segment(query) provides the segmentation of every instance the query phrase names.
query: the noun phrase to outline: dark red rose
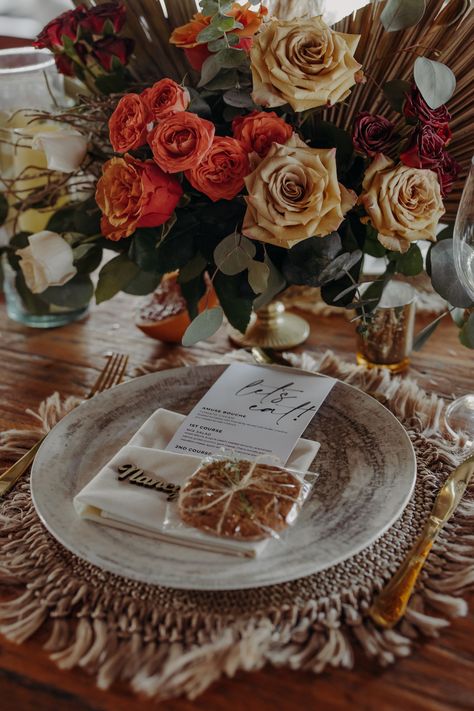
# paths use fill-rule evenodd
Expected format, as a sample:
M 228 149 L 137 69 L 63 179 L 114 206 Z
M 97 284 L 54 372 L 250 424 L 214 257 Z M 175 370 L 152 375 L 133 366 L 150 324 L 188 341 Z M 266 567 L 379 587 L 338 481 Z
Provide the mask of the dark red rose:
M 112 36 L 101 39 L 94 43 L 93 48 L 93 55 L 101 66 L 108 72 L 113 72 L 113 59 L 116 58 L 124 67 L 128 62 L 129 58 L 133 49 L 134 43 L 132 39 L 128 38 L 120 38 Z
M 408 166 L 415 168 L 426 168 L 436 170 L 442 159 L 444 152 L 445 143 L 442 137 L 427 123 L 415 129 L 407 149 L 401 153 L 400 158 L 401 162 Z
M 445 197 L 451 190 L 456 180 L 461 169 L 461 165 L 449 155 L 449 153 L 445 151 L 439 164 L 437 169 L 438 179 L 440 184 L 442 197 Z
M 373 156 L 378 153 L 383 153 L 393 144 L 395 137 L 395 128 L 392 122 L 380 115 L 373 115 L 368 112 L 362 112 L 355 119 L 353 131 L 353 143 L 356 150 L 365 153 L 369 156 Z
M 447 145 L 450 141 L 452 137 L 452 133 L 450 128 L 448 124 L 444 124 L 446 125 L 440 127 L 436 129 L 436 133 L 443 139 L 445 145 Z
M 64 12 L 46 25 L 38 36 L 33 45 L 37 48 L 46 48 L 53 51 L 63 47 L 63 35 L 75 41 L 77 39 L 80 20 L 85 16 L 86 10 L 84 6 L 78 6 L 76 9 Z
M 114 33 L 118 33 L 123 27 L 126 17 L 126 9 L 124 5 L 116 2 L 108 2 L 91 8 L 87 12 L 85 16 L 80 23 L 81 28 L 86 32 L 96 35 L 100 35 L 104 34 L 104 29 L 107 22 L 109 23 Z
M 437 129 L 444 127 L 450 121 L 451 117 L 445 105 L 442 105 L 436 109 L 432 109 L 426 102 L 416 86 L 412 84 L 411 92 L 407 96 L 403 108 L 406 118 L 413 120 L 419 121 L 424 124 L 428 124 Z
M 76 70 L 75 64 L 72 59 L 63 53 L 58 53 L 60 54 L 55 54 L 54 58 L 58 72 L 66 76 L 72 77 L 76 75 Z

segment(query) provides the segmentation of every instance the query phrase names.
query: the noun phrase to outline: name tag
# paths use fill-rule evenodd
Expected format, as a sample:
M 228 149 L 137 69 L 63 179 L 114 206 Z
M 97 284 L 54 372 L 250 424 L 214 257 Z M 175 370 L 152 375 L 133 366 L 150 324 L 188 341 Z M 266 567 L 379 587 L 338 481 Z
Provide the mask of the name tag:
M 179 496 L 180 486 L 155 477 L 155 476 L 145 473 L 145 471 L 132 464 L 125 464 L 118 467 L 118 479 L 134 485 L 149 488 L 165 494 L 168 501 L 173 501 Z

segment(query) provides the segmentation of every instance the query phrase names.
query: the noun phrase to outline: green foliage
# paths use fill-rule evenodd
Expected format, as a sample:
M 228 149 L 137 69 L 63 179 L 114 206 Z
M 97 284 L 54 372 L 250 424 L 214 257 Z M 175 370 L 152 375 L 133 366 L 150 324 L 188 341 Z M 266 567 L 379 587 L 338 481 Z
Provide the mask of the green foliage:
M 336 148 L 336 160 L 338 173 L 339 177 L 348 170 L 353 160 L 354 154 L 352 139 L 351 135 L 346 131 L 336 126 L 330 122 L 317 119 L 313 115 L 312 119 L 304 123 L 302 129 L 303 134 L 306 139 L 310 139 L 310 146 L 317 148 Z
M 249 267 L 249 265 L 256 253 L 256 248 L 254 242 L 237 232 L 233 232 L 222 240 L 217 246 L 214 251 L 214 262 L 219 270 L 224 274 L 231 276 L 240 273 Z
M 380 19 L 385 30 L 389 32 L 398 31 L 416 25 L 422 18 L 425 11 L 425 0 L 387 0 L 384 8 L 381 14 Z
M 441 320 L 447 315 L 448 311 L 441 314 L 429 324 L 425 327 L 417 334 L 415 336 L 413 344 L 413 350 L 416 351 L 420 350 L 430 338 L 437 328 Z
M 248 281 L 251 288 L 256 294 L 262 294 L 267 290 L 270 273 L 270 266 L 264 262 L 253 260 L 248 264 Z
M 124 92 L 128 87 L 130 83 L 130 76 L 127 70 L 120 66 L 121 67 L 116 67 L 114 72 L 95 77 L 95 84 L 100 93 L 106 94 L 110 94 Z
M 82 244 L 79 243 L 77 246 L 73 247 L 73 252 L 74 264 L 79 273 L 90 273 L 100 266 L 102 258 L 102 249 L 95 244 L 86 243 Z
M 365 227 L 366 236 L 363 245 L 363 251 L 367 254 L 376 258 L 383 257 L 387 251 L 385 247 L 380 243 L 378 239 L 377 232 L 370 224 L 366 224 Z
M 126 288 L 138 274 L 140 270 L 138 266 L 124 253 L 115 257 L 104 265 L 99 273 L 99 277 L 96 289 L 96 301 L 98 304 L 111 298 L 120 291 Z
M 145 228 L 136 230 L 133 236 L 128 253 L 129 258 L 134 262 L 142 269 L 150 272 L 155 271 L 159 271 L 159 258 L 157 248 L 161 238 L 161 233 L 160 228 Z
M 94 291 L 93 284 L 88 274 L 84 274 L 78 273 L 70 280 L 65 284 L 61 286 L 51 286 L 41 293 L 41 299 L 49 304 L 71 309 L 78 309 L 82 308 L 88 304 L 92 298 Z
M 429 106 L 433 109 L 435 109 L 446 103 L 452 96 L 456 87 L 456 80 L 452 71 L 445 64 L 423 57 L 417 57 L 414 64 L 414 76 L 415 82 L 421 94 Z
M 383 86 L 383 90 L 385 97 L 393 109 L 401 114 L 407 93 L 410 91 L 410 83 L 403 80 L 396 79 L 386 82 Z
M 321 286 L 320 276 L 323 271 L 333 260 L 338 254 L 341 248 L 341 237 L 336 231 L 324 237 L 313 237 L 302 241 L 286 252 L 282 262 L 282 273 L 288 283 L 312 286 Z
M 183 346 L 192 346 L 201 341 L 211 337 L 222 325 L 224 313 L 221 307 L 217 306 L 210 309 L 207 309 L 200 314 L 196 316 L 186 330 L 181 341 Z
M 180 285 L 182 294 L 186 301 L 187 308 L 190 318 L 193 319 L 198 315 L 198 305 L 200 300 L 204 295 L 206 291 L 206 285 L 202 273 L 193 278 L 193 279 L 183 282 L 182 283 L 180 277 L 177 278 Z
M 7 200 L 4 194 L 0 192 L 0 225 L 3 225 L 7 218 L 9 208 Z
M 227 276 L 221 273 L 217 273 L 213 282 L 218 298 L 228 320 L 233 327 L 244 333 L 249 323 L 253 300 L 253 295 L 250 295 L 247 280 L 241 274 L 234 276 Z
M 266 305 L 286 287 L 286 280 L 269 257 L 266 253 L 264 261 L 269 270 L 266 289 L 254 300 L 253 307 L 256 310 Z
M 43 300 L 40 295 L 34 294 L 31 292 L 27 286 L 22 272 L 18 271 L 15 277 L 15 286 L 26 310 L 33 315 L 45 315 L 50 313 L 50 305 Z
M 122 288 L 123 292 L 131 295 L 140 296 L 149 294 L 155 290 L 159 285 L 162 278 L 162 274 L 140 270 L 127 285 Z
M 413 276 L 419 274 L 423 269 L 423 257 L 417 244 L 412 244 L 408 250 L 408 251 L 402 254 L 398 252 L 388 252 L 388 259 L 394 263 L 396 272 L 400 273 L 406 276 Z
M 45 229 L 61 234 L 67 232 L 76 232 L 86 236 L 100 235 L 100 221 L 101 213 L 93 197 L 82 202 L 73 203 L 61 208 L 54 213 L 49 220 Z
M 165 238 L 161 240 L 157 247 L 157 258 L 156 263 L 158 270 L 162 273 L 170 272 L 183 267 L 192 259 L 196 252 L 195 242 L 195 238 L 200 224 L 198 215 L 191 212 L 181 210 L 177 220 Z

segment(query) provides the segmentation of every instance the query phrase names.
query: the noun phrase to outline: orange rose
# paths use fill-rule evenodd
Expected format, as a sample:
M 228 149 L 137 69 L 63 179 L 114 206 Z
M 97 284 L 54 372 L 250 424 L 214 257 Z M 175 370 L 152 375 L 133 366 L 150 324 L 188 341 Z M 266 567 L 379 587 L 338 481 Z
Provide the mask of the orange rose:
M 178 112 L 185 111 L 190 102 L 190 98 L 188 90 L 182 87 L 170 78 L 164 78 L 157 82 L 151 87 L 145 90 L 141 94 L 142 100 L 155 121 L 161 120 L 174 113 Z
M 134 93 L 124 94 L 118 103 L 109 121 L 109 127 L 110 141 L 115 152 L 124 153 L 139 147 L 146 143 L 147 130 L 147 124 L 151 121 L 151 116 L 145 104 L 140 96 Z
M 234 137 L 241 142 L 248 153 L 255 152 L 262 158 L 266 156 L 273 143 L 284 144 L 290 138 L 293 133 L 293 128 L 289 125 L 274 112 L 254 111 L 248 115 L 236 117 L 232 123 L 232 128 Z
M 258 11 L 253 11 L 249 9 L 251 5 L 248 3 L 242 6 L 235 2 L 233 7 L 229 14 L 234 17 L 234 19 L 244 25 L 243 29 L 233 30 L 234 33 L 242 37 L 249 37 L 254 35 L 259 30 L 264 17 L 268 11 L 267 7 L 261 6 Z
M 101 222 L 102 234 L 109 239 L 117 241 L 132 234 L 139 227 L 153 227 L 163 224 L 172 214 L 183 192 L 181 185 L 177 179 L 166 174 L 152 161 L 138 161 L 128 154 L 123 157 L 115 157 L 104 163 L 102 176 L 97 183 L 96 200 L 103 214 Z
M 192 168 L 200 162 L 206 154 L 211 146 L 215 131 L 214 124 L 190 112 L 181 112 L 172 115 L 160 122 L 149 137 L 149 142 L 155 160 L 162 169 L 169 173 L 177 172 Z
M 219 136 L 214 138 L 211 148 L 199 165 L 191 170 L 186 171 L 185 175 L 193 187 L 205 194 L 214 202 L 221 199 L 232 200 L 244 185 L 244 179 L 249 171 L 249 163 L 247 154 L 240 142 L 233 138 Z
M 176 28 L 172 33 L 169 40 L 170 43 L 182 48 L 196 47 L 198 34 L 210 24 L 211 20 L 211 16 L 206 16 L 201 13 L 196 13 L 190 21 L 184 25 Z

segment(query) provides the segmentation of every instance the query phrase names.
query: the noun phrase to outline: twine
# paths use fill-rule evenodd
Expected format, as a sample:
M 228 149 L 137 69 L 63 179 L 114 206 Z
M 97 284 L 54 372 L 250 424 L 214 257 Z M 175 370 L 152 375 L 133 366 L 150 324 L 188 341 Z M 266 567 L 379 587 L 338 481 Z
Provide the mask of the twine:
M 177 590 L 144 584 L 108 573 L 70 554 L 44 529 L 33 508 L 27 478 L 0 505 L 0 585 L 11 592 L 11 600 L 0 604 L 0 631 L 9 639 L 21 644 L 41 628 L 50 630 L 45 647 L 60 669 L 81 668 L 94 675 L 100 688 L 108 688 L 114 681 L 126 681 L 134 691 L 153 697 L 168 698 L 184 694 L 193 699 L 223 674 L 233 676 L 239 669 L 256 670 L 267 664 L 320 672 L 327 666 L 352 668 L 356 644 L 383 666 L 409 654 L 420 635 L 437 636 L 449 623 L 450 618 L 467 614 L 467 606 L 462 596 L 474 583 L 474 545 L 472 533 L 474 502 L 468 494 L 436 542 L 404 619 L 394 630 L 379 630 L 366 615 L 373 597 L 393 574 L 425 522 L 440 486 L 450 471 L 464 456 L 461 440 L 453 441 L 443 429 L 443 401 L 422 391 L 413 380 L 391 377 L 386 371 L 368 370 L 344 363 L 329 352 L 319 358 L 292 356 L 295 364 L 334 376 L 361 388 L 386 404 L 405 425 L 417 455 L 418 471 L 414 494 L 401 517 L 381 539 L 350 559 L 320 573 L 283 584 L 243 591 L 214 592 Z M 16 458 L 78 403 L 76 398 L 63 399 L 56 393 L 41 404 L 38 413 L 31 413 L 38 425 L 30 430 L 4 432 L 0 438 L 0 450 L 4 460 Z M 178 347 L 171 357 L 139 368 L 141 373 L 197 361 Z M 241 352 L 224 357 L 221 362 L 247 358 Z

